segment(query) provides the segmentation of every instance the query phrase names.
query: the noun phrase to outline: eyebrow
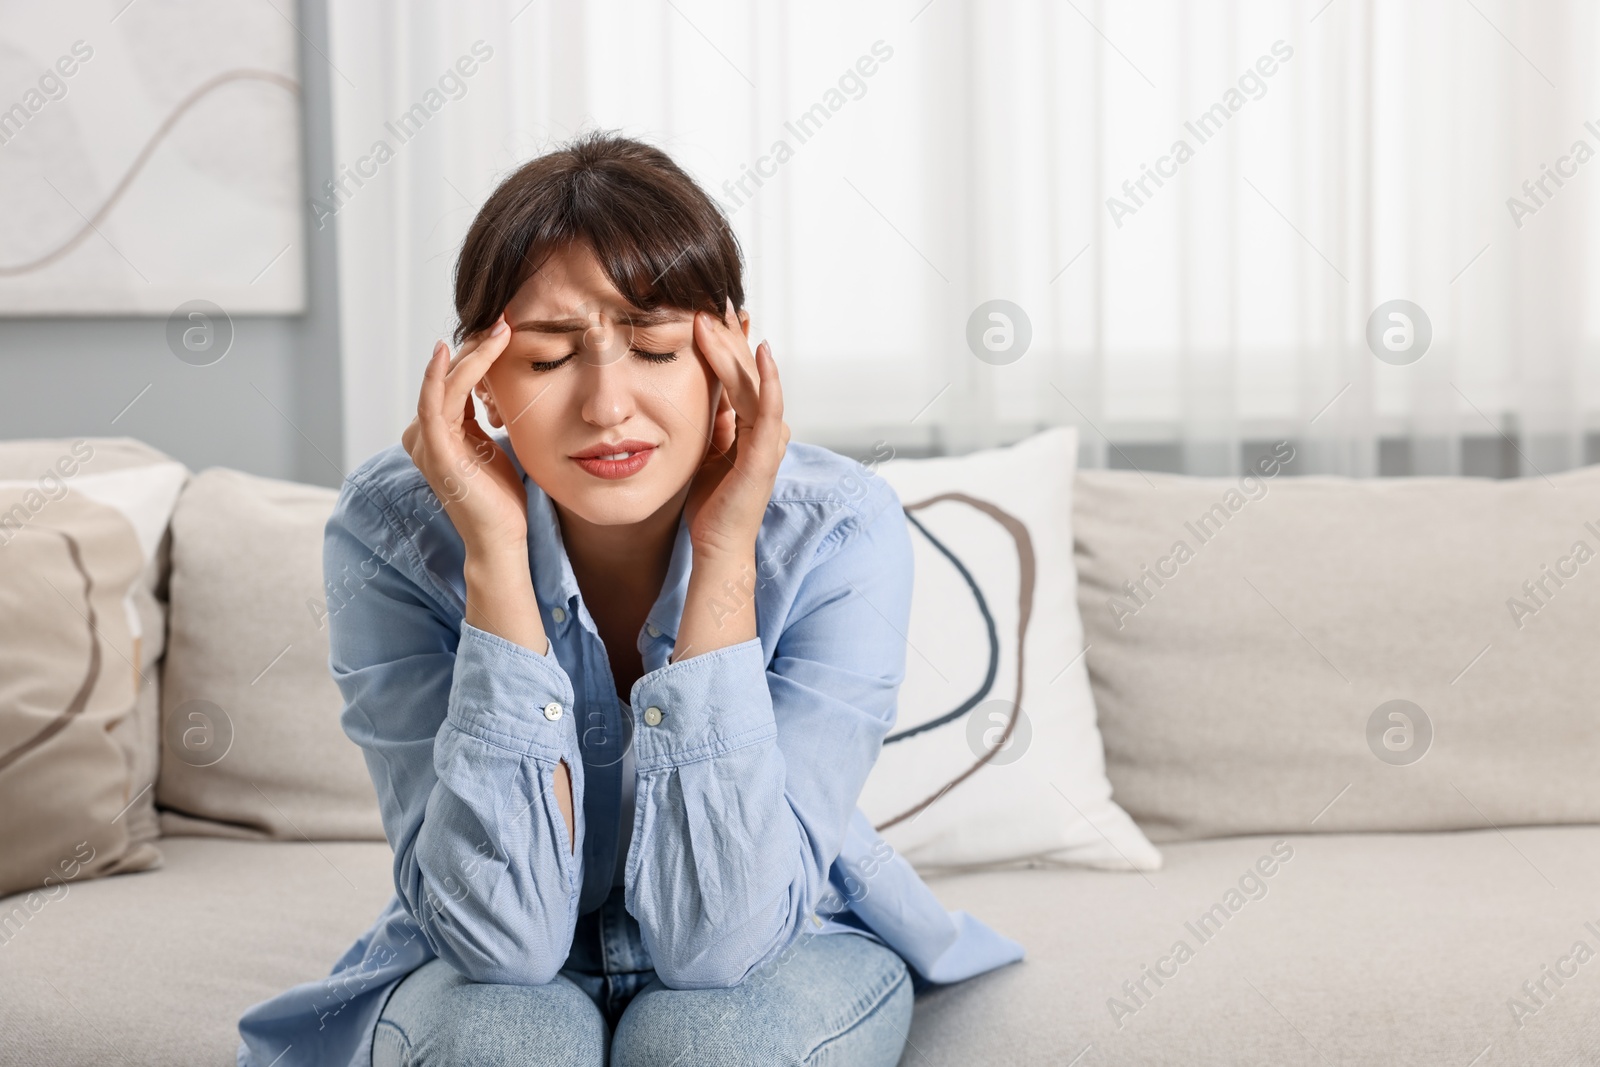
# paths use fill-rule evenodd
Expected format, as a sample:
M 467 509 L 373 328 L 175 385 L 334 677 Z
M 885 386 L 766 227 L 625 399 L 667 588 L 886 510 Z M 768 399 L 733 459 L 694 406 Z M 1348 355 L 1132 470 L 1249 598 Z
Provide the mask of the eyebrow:
M 585 331 L 592 326 L 590 320 L 573 317 L 554 320 L 530 320 L 513 325 L 512 330 L 545 334 L 562 334 Z M 677 312 L 673 309 L 659 308 L 650 310 L 625 311 L 619 318 L 620 322 L 638 328 L 649 328 L 677 321 Z

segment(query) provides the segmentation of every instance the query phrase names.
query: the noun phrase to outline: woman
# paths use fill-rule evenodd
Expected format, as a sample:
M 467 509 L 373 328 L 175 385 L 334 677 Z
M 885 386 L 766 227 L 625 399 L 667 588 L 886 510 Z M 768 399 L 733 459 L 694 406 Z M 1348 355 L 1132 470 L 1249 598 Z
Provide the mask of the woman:
M 522 166 L 485 203 L 466 237 L 456 270 L 457 355 L 436 345 L 404 440 L 350 474 L 325 532 L 332 670 L 345 698 L 342 726 L 365 753 L 394 855 L 395 899 L 324 981 L 306 983 L 250 1009 L 241 1021 L 240 1064 L 813 1064 L 894 1065 L 903 1051 L 916 988 L 966 977 L 1021 958 L 1021 947 L 962 912 L 947 912 L 854 806 L 896 712 L 912 586 L 912 550 L 897 496 L 853 461 L 788 439 L 777 368 L 765 341 L 751 354 L 737 242 L 717 206 L 661 151 L 598 132 Z M 472 395 L 482 401 L 494 435 L 477 424 Z

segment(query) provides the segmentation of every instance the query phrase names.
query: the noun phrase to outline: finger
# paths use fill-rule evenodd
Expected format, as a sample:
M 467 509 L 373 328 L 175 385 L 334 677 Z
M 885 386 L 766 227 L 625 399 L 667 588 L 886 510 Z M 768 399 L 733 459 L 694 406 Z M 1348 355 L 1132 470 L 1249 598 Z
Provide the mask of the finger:
M 711 451 L 724 456 L 732 444 L 732 438 L 735 416 L 726 388 L 719 388 L 716 404 L 708 434 L 708 442 L 711 446 Z
M 422 384 L 419 391 L 417 418 L 425 423 L 440 414 L 445 369 L 447 365 L 448 347 L 443 340 L 438 340 L 435 345 L 425 369 Z
M 736 358 L 735 362 L 740 364 L 749 384 L 754 385 L 757 379 L 753 357 L 748 341 L 737 316 L 733 311 L 731 301 L 726 305 L 725 312 L 720 321 L 716 316 L 708 312 L 704 313 L 704 324 L 709 338 L 721 339 Z M 696 320 L 701 319 L 701 313 L 696 313 Z
M 463 437 L 469 450 L 480 466 L 490 464 L 495 460 L 498 447 L 478 420 L 473 405 L 473 400 L 470 393 L 463 408 Z
M 712 442 L 714 450 L 721 455 L 725 456 L 733 449 L 736 439 L 737 426 L 735 413 L 730 406 L 719 409 L 713 425 Z
M 783 404 L 782 389 L 776 362 L 771 353 L 770 344 L 765 340 L 757 347 L 756 358 L 757 367 L 761 377 L 761 386 L 758 400 L 759 416 L 754 429 L 754 440 L 758 453 L 777 455 L 782 449 L 781 439 L 786 429 L 783 417 Z
M 476 350 L 491 333 L 497 323 L 504 317 L 504 313 L 487 327 L 468 335 L 461 347 L 451 359 L 449 369 L 453 369 L 462 359 Z
M 494 441 L 478 419 L 474 403 L 474 396 L 469 393 L 465 401 L 463 412 L 463 427 L 466 434 L 475 442 L 480 442 L 492 445 Z M 486 455 L 480 446 L 477 450 L 480 456 Z
M 447 373 L 458 365 L 460 361 L 476 349 L 480 345 L 485 334 L 473 334 L 468 336 L 461 346 L 451 355 L 446 368 Z
M 741 370 L 744 381 L 751 390 L 759 391 L 759 373 L 754 355 L 748 341 L 747 335 L 734 308 L 730 297 L 726 304 L 724 322 L 727 337 Z
M 447 373 L 456 369 L 462 361 L 476 352 L 494 335 L 494 331 L 504 318 L 504 313 L 487 327 L 468 336 L 452 358 L 447 369 Z
M 760 412 L 755 425 L 748 431 L 749 451 L 749 463 L 756 465 L 750 473 L 758 482 L 774 476 L 786 447 L 785 433 L 787 428 L 782 416 L 781 386 L 777 380 L 775 362 L 771 356 L 769 347 L 764 342 L 756 351 L 756 360 L 762 376 L 762 392 L 759 402 Z
M 415 462 L 420 455 L 423 460 L 417 464 L 426 474 L 430 456 L 449 456 L 455 454 L 456 448 L 452 443 L 459 435 L 452 413 L 442 407 L 449 346 L 442 340 L 437 342 L 424 374 L 424 380 L 419 396 L 417 417 L 413 424 L 412 443 L 407 449 Z
M 724 386 L 724 391 L 743 425 L 753 425 L 758 410 L 756 403 L 758 386 L 748 352 L 748 343 L 741 333 L 730 332 L 724 323 L 719 325 L 710 313 L 697 312 L 695 318 L 696 344 Z
M 442 402 L 444 410 L 452 411 L 459 407 L 462 401 L 470 396 L 473 389 L 483 378 L 486 372 L 507 348 L 511 333 L 502 316 L 491 330 L 473 350 L 460 357 L 454 367 L 446 374 Z
M 757 386 L 759 378 L 753 354 L 746 335 L 730 298 L 726 304 L 723 324 L 726 328 L 726 335 L 745 375 L 745 380 L 753 387 Z
M 469 393 L 464 400 L 462 408 L 462 425 L 464 433 L 468 436 L 483 436 L 483 430 L 477 419 L 473 396 Z
M 447 362 L 448 346 L 441 341 L 425 375 L 424 387 L 419 403 L 415 455 L 421 455 L 424 461 L 418 464 L 427 474 L 429 467 L 440 461 L 447 462 L 459 454 L 462 435 L 462 409 L 460 405 L 447 406 L 445 372 Z

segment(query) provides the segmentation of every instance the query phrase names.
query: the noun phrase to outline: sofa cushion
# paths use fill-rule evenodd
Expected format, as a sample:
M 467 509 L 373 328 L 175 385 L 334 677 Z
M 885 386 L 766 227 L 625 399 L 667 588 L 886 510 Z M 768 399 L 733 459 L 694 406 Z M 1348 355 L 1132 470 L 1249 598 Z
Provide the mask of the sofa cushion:
M 232 1067 L 239 1042 L 237 1020 L 246 1008 L 295 984 L 323 976 L 392 897 L 391 854 L 387 844 L 373 842 L 269 843 L 172 837 L 161 842 L 166 862 L 160 870 L 72 885 L 62 897 L 31 913 L 23 895 L 0 899 L 0 1067 L 126 1064 Z
M 157 791 L 164 833 L 288 839 L 384 839 L 376 795 L 359 748 L 349 742 L 340 725 L 341 697 L 328 669 L 329 648 L 322 578 L 323 529 L 338 491 L 213 467 L 196 476 L 181 497 L 172 521 L 171 625 L 163 678 L 164 755 Z
M 1206 836 L 1295 831 L 1475 829 L 1490 826 L 1600 822 L 1600 719 L 1596 715 L 1600 663 L 1600 467 L 1506 481 L 1466 478 L 1349 479 L 1326 476 L 1293 477 L 1292 447 L 1263 452 L 1264 468 L 1236 480 L 1119 471 L 1084 471 L 1079 474 L 1075 513 L 1080 602 L 1109 776 L 1119 801 L 1157 843 Z
M 20 440 L 0 444 L 0 814 L 0 893 L 35 887 L 57 894 L 66 882 L 159 864 L 152 786 L 158 766 L 158 662 L 164 643 L 162 591 L 168 518 L 189 471 L 169 457 L 132 439 Z
M 1078 438 L 1073 428 L 1055 428 L 1010 446 L 950 458 L 885 460 L 873 472 L 895 488 L 906 514 L 915 555 L 915 577 L 904 682 L 899 693 L 898 716 L 860 796 L 860 806 L 896 850 L 921 870 L 1038 859 L 1109 869 L 1156 869 L 1161 856 L 1112 798 L 1083 653 L 1070 533 Z M 841 497 L 865 491 L 861 486 L 840 486 Z
M 1600 910 L 1583 890 L 1600 879 L 1600 826 L 1405 834 L 1322 834 L 1228 838 L 1165 846 L 1163 870 L 1146 874 L 1040 871 L 969 874 L 931 880 L 946 905 L 1004 918 L 999 926 L 1027 946 L 1023 962 L 919 996 L 905 1064 L 923 1067 L 975 1064 L 1077 1064 L 1081 1067 L 1233 1067 L 1245 1063 L 1295 1067 L 1359 1064 L 1411 1067 L 1594 1063 L 1600 1047 L 1592 1021 L 1600 1014 Z M 1182 963 L 1174 949 L 1180 940 L 1192 951 Z
M 1580 890 L 1600 880 L 1600 827 L 1550 827 L 1439 834 L 1309 834 L 1212 840 L 1169 845 L 1157 873 L 1044 868 L 932 877 L 942 902 L 987 918 L 1028 949 L 1022 962 L 918 995 L 905 1063 L 923 1067 L 1040 1063 L 1224 1067 L 1245 1063 L 1324 1067 L 1328 1063 L 1492 1067 L 1593 1062 L 1592 1019 L 1600 1013 L 1600 914 Z M 237 1018 L 245 1008 L 297 983 L 323 976 L 390 898 L 390 852 L 384 843 L 284 843 L 172 838 L 163 869 L 72 886 L 69 895 L 27 918 L 15 918 L 21 896 L 0 902 L 0 1065 L 233 1065 Z M 1135 1002 L 1122 985 L 1142 982 L 1149 993 Z M 1171 952 L 1178 940 L 1193 950 L 1182 963 Z M 1158 987 L 1145 968 L 1169 974 Z M 1112 1016 L 1113 997 L 1131 1009 Z

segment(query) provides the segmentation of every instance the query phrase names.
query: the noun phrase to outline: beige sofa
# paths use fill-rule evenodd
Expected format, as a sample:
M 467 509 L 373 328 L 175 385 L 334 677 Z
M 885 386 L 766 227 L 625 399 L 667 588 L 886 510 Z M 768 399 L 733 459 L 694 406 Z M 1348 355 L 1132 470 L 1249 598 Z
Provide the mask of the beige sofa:
M 1073 522 L 1088 659 L 1115 796 L 1163 852 L 1163 868 L 1143 873 L 1017 868 L 929 876 L 946 905 L 975 913 L 1027 947 L 1024 962 L 919 996 L 904 1064 L 1574 1064 L 1600 1061 L 1600 656 L 1600 559 L 1600 469 L 1501 483 L 1470 480 L 1198 479 L 1126 472 L 1081 472 Z M 328 710 L 316 531 L 333 493 L 214 469 L 188 480 L 148 583 L 166 618 L 159 684 L 167 738 L 154 788 L 159 867 L 83 880 L 31 907 L 25 892 L 0 900 L 0 1064 L 233 1064 L 236 1019 L 248 1005 L 326 971 L 391 896 L 390 861 L 359 757 Z M 227 739 L 226 759 L 174 754 L 173 716 L 226 708 L 200 741 L 207 752 Z

